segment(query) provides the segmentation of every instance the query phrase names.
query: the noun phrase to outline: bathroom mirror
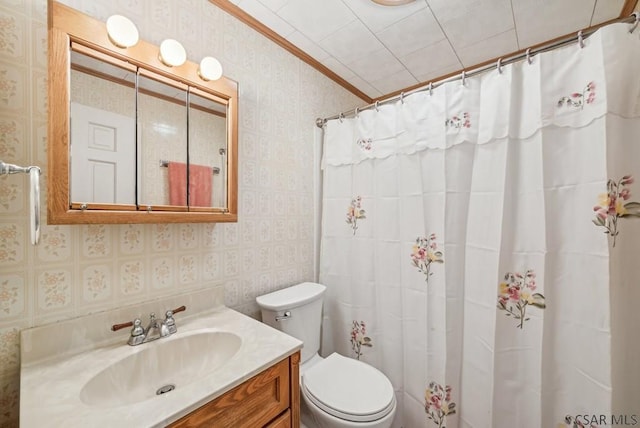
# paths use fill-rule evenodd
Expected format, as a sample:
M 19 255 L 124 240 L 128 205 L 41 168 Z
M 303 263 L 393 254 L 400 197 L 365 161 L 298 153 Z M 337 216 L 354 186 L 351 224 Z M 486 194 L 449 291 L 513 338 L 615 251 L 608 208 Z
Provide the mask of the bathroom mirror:
M 138 78 L 138 152 L 140 168 L 138 178 L 139 201 L 141 205 L 155 209 L 183 210 L 187 205 L 187 142 L 188 121 L 187 102 L 188 86 L 179 83 L 160 79 L 142 71 Z M 172 174 L 168 174 L 170 163 L 172 168 Z M 176 198 L 176 194 L 185 196 Z M 173 168 L 174 164 L 179 168 Z
M 189 206 L 193 209 L 205 209 L 211 206 L 221 206 L 227 198 L 225 183 L 227 179 L 227 143 L 226 138 L 227 132 L 226 107 L 219 102 L 192 88 L 189 94 L 189 159 L 194 160 L 189 164 L 194 168 L 189 172 L 197 178 L 198 174 L 204 178 L 200 181 L 196 180 L 196 184 L 189 194 Z M 204 180 L 206 176 L 213 176 L 212 181 Z M 206 183 L 208 186 L 198 186 L 199 183 Z
M 158 46 L 142 41 L 129 48 L 115 47 L 108 38 L 105 24 L 59 3 L 49 0 L 49 52 L 48 209 L 48 224 L 111 223 L 237 222 L 237 83 L 225 77 L 210 82 L 199 77 L 197 64 L 189 61 L 179 66 L 170 67 L 160 62 Z
M 81 201 L 86 203 L 135 205 L 136 178 L 134 174 L 136 170 L 136 96 L 135 71 L 125 63 L 120 61 L 107 62 L 78 51 L 71 51 L 70 90 L 70 180 L 71 201 Z

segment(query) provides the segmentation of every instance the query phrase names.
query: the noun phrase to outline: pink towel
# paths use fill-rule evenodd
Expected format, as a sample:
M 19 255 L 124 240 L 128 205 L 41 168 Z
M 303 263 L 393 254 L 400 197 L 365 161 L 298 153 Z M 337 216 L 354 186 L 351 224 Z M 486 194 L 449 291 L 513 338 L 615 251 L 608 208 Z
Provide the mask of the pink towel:
M 168 162 L 168 172 L 169 194 L 169 205 L 178 205 L 182 206 L 186 205 L 186 164 L 175 162 Z
M 213 175 L 213 171 L 211 167 L 191 164 L 189 167 L 189 184 L 190 206 L 211 207 L 211 196 Z M 186 164 L 177 162 L 168 162 L 169 192 L 169 204 L 183 206 L 187 205 L 186 200 Z
M 189 164 L 189 184 L 190 206 L 207 207 L 211 207 L 212 182 L 213 180 L 213 169 L 208 166 L 197 165 Z

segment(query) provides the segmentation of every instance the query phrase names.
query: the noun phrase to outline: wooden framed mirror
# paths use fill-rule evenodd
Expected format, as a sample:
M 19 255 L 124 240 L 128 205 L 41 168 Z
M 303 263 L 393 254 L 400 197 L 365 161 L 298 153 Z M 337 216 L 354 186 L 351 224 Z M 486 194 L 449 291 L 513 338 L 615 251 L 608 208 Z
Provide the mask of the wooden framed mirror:
M 199 77 L 198 64 L 188 61 L 179 66 L 169 67 L 159 60 L 159 48 L 142 40 L 130 48 L 118 48 L 110 41 L 105 24 L 57 2 L 49 0 L 49 29 L 48 206 L 48 224 L 237 222 L 238 84 L 224 76 L 214 82 Z

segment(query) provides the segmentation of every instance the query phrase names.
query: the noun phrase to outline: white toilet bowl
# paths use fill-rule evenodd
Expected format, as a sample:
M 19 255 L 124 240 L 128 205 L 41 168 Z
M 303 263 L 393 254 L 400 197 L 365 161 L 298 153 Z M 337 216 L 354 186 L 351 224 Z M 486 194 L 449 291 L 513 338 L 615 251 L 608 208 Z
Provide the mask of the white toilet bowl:
M 306 421 L 309 428 L 343 428 L 390 428 L 396 411 L 396 401 L 392 385 L 385 375 L 373 367 L 365 363 L 334 353 L 324 359 L 318 356 L 313 357 L 312 361 L 302 365 L 301 370 L 300 392 L 303 404 L 311 417 L 311 421 Z
M 397 408 L 392 384 L 383 373 L 366 363 L 334 353 L 324 359 L 319 356 L 321 323 L 322 319 L 322 301 L 326 287 L 320 284 L 306 282 L 258 297 L 257 302 L 261 309 L 263 322 L 295 337 L 304 342 L 301 354 L 300 385 L 302 422 L 308 428 L 390 428 Z

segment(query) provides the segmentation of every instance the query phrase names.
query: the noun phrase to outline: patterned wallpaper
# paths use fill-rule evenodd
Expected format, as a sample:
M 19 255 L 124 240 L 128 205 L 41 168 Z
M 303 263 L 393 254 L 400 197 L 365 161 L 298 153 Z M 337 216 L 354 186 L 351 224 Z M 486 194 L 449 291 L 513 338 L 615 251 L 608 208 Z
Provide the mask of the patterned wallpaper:
M 27 178 L 25 174 L 0 177 L 0 427 L 18 426 L 19 374 L 19 333 L 20 329 L 218 284 L 224 284 L 227 305 L 256 317 L 255 296 L 313 277 L 313 133 L 315 119 L 363 104 L 360 100 L 256 32 L 204 0 L 71 0 L 64 2 L 104 21 L 113 13 L 125 14 L 137 23 L 142 38 L 158 45 L 164 38 L 176 38 L 185 45 L 190 59 L 196 60 L 208 54 L 220 58 L 226 75 L 240 83 L 240 111 L 239 222 L 235 224 L 124 225 L 44 226 L 39 246 L 29 245 Z M 47 181 L 46 138 L 47 17 L 45 0 L 3 0 L 0 4 L 0 159 L 10 163 L 41 166 Z

